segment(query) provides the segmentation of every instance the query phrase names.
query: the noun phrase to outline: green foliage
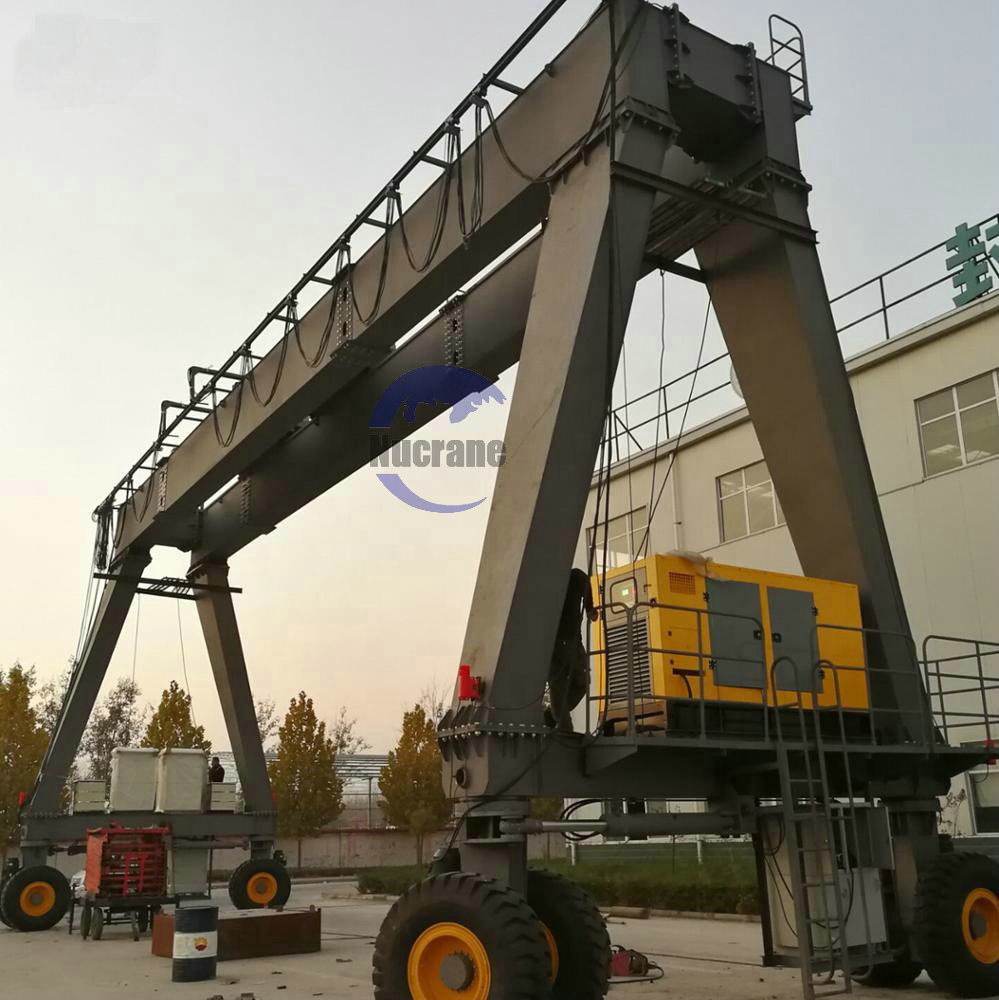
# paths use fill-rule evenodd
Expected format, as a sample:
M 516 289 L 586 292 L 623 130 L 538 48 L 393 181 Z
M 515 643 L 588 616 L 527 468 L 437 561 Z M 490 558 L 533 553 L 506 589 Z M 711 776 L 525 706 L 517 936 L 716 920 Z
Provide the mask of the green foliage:
M 191 698 L 175 681 L 171 681 L 169 688 L 163 691 L 160 702 L 150 719 L 141 745 L 148 748 L 165 749 L 169 748 L 202 749 L 206 754 L 211 752 L 211 742 L 205 738 L 204 727 L 195 725 L 191 710 Z
M 34 669 L 25 669 L 16 662 L 7 673 L 0 671 L 0 854 L 5 858 L 9 847 L 18 841 L 18 797 L 20 792 L 30 792 L 48 741 L 48 731 L 32 706 L 35 684 Z
M 55 728 L 65 699 L 67 695 L 72 675 L 72 662 L 57 679 L 50 680 L 39 686 L 35 694 L 34 707 L 40 721 L 50 734 Z
M 565 799 L 556 797 L 532 797 L 530 801 L 530 817 L 535 819 L 548 820 L 558 820 L 565 807 Z
M 343 783 L 336 770 L 337 740 L 327 733 L 326 723 L 318 720 L 312 699 L 301 693 L 292 701 L 278 732 L 279 740 L 276 759 L 271 763 L 269 771 L 278 818 L 278 826 L 280 834 L 300 839 L 316 835 L 337 818 L 343 810 Z
M 578 883 L 602 906 L 625 906 L 698 912 L 755 914 L 759 912 L 758 892 L 754 876 L 741 868 L 734 868 L 730 863 L 706 862 L 701 865 L 695 863 L 678 866 L 675 870 L 668 864 L 640 863 L 596 863 L 571 866 L 566 863 L 546 863 L 544 867 L 560 872 Z
M 707 861 L 702 865 L 684 865 L 675 871 L 668 865 L 624 862 L 611 864 L 591 863 L 574 866 L 560 862 L 545 863 L 542 867 L 565 875 L 586 890 L 601 907 L 624 906 L 693 912 L 759 914 L 759 899 L 755 880 L 741 868 L 734 880 L 731 865 Z M 426 869 L 420 865 L 366 869 L 358 872 L 358 888 L 361 893 L 399 895 L 410 886 L 426 877 Z
M 110 778 L 112 751 L 118 746 L 135 746 L 145 720 L 146 712 L 138 703 L 141 692 L 138 686 L 127 677 L 121 677 L 92 714 L 91 719 L 80 745 L 80 753 L 89 759 L 89 778 L 108 782 Z
M 256 720 L 262 746 L 265 752 L 270 752 L 269 742 L 276 733 L 280 725 L 274 700 L 268 699 L 257 699 L 256 704 Z
M 428 876 L 427 868 L 422 865 L 413 865 L 409 866 L 391 866 L 361 869 L 358 873 L 358 891 L 362 894 L 371 894 L 400 895 L 410 887 Z
M 422 863 L 423 843 L 426 834 L 440 829 L 450 820 L 451 807 L 443 791 L 441 777 L 441 758 L 436 738 L 436 726 L 421 705 L 416 705 L 412 710 L 404 714 L 401 737 L 395 749 L 388 754 L 388 762 L 379 779 L 379 785 L 384 799 L 382 806 L 389 824 L 409 831 L 416 836 L 417 864 Z

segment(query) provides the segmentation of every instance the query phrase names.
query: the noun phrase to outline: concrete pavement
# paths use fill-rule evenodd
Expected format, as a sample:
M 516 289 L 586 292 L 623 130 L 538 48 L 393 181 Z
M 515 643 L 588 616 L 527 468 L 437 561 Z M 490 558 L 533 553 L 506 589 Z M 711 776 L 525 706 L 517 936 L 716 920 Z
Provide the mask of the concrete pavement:
M 256 1000 L 317 997 L 332 1000 L 371 996 L 370 971 L 372 944 L 389 903 L 358 897 L 354 884 L 339 882 L 296 886 L 292 899 L 297 906 L 317 905 L 323 908 L 323 951 L 314 955 L 221 963 L 217 981 L 198 984 L 171 984 L 169 961 L 151 957 L 148 936 L 136 944 L 125 926 L 107 927 L 104 940 L 83 942 L 78 935 L 68 936 L 65 922 L 52 931 L 38 934 L 19 934 L 0 928 L 0 997 L 39 1000 L 143 1000 L 160 996 L 178 1000 L 203 1000 L 220 994 L 225 1000 L 239 1000 L 241 993 L 253 993 Z M 611 996 L 695 1000 L 799 1000 L 801 993 L 797 973 L 787 970 L 766 970 L 759 967 L 760 940 L 758 924 L 691 919 L 655 918 L 648 920 L 609 920 L 611 941 L 651 954 L 665 969 L 665 979 L 653 985 L 623 985 L 612 990 Z M 857 989 L 856 996 L 930 999 L 943 997 L 924 977 L 907 991 Z M 216 897 L 222 911 L 230 908 L 223 892 Z

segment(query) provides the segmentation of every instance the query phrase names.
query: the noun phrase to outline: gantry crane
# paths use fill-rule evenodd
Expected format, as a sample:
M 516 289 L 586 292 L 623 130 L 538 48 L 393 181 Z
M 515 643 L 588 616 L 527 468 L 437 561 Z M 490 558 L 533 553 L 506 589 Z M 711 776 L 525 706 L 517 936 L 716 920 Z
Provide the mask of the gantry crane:
M 568 882 L 527 868 L 526 837 L 536 830 L 753 834 L 762 876 L 783 850 L 796 941 L 782 950 L 765 924 L 766 960 L 801 965 L 806 994 L 815 994 L 817 974 L 849 991 L 852 969 L 884 984 L 908 982 L 924 965 L 946 987 L 973 996 L 999 990 L 999 885 L 993 865 L 946 851 L 937 829 L 938 798 L 953 777 L 988 758 L 982 747 L 948 746 L 930 710 L 826 294 L 798 151 L 796 123 L 811 111 L 802 38 L 791 23 L 772 18 L 770 55 L 722 39 L 692 24 L 678 9 L 634 0 L 605 0 L 574 39 L 525 87 L 505 79 L 515 60 L 565 2 L 551 2 L 431 136 L 219 368 L 191 368 L 189 402 L 165 403 L 157 439 L 98 507 L 98 567 L 106 581 L 63 711 L 23 818 L 24 881 L 55 884 L 47 853 L 82 836 L 86 818 L 60 814 L 61 790 L 134 594 L 166 585 L 142 576 L 156 545 L 192 553 L 185 595 L 196 600 L 246 801 L 246 814 L 225 818 L 164 817 L 182 834 L 246 836 L 262 865 L 275 838 L 269 789 L 229 586 L 228 559 L 373 458 L 369 421 L 375 405 L 395 379 L 417 368 L 460 364 L 493 380 L 518 360 L 520 365 L 461 658 L 467 670 L 439 730 L 446 793 L 458 803 L 454 842 L 388 914 L 374 952 L 375 995 L 379 1000 L 595 998 L 606 993 L 608 941 L 594 905 Z M 627 710 L 624 725 L 582 734 L 553 733 L 542 718 L 545 681 L 568 571 L 579 532 L 635 285 L 657 268 L 706 284 L 803 567 L 808 575 L 856 585 L 862 614 L 861 645 L 870 697 L 859 732 L 833 726 L 814 687 L 837 680 L 840 664 L 808 662 L 796 702 L 780 711 L 770 683 L 760 690 L 759 727 L 733 735 L 710 725 L 644 732 Z M 586 799 L 701 798 L 709 811 L 682 816 L 606 815 L 598 822 L 529 820 L 528 798 L 540 795 Z M 409 206 L 401 188 L 416 169 L 437 171 L 435 181 Z M 857 878 L 862 886 L 865 934 L 848 933 Z M 422 406 L 403 433 L 416 431 L 441 409 Z M 350 251 L 363 231 L 378 237 L 355 261 Z M 850 883 L 849 913 L 841 903 L 842 878 Z M 693 249 L 699 267 L 677 263 Z M 927 895 L 946 882 L 946 900 Z

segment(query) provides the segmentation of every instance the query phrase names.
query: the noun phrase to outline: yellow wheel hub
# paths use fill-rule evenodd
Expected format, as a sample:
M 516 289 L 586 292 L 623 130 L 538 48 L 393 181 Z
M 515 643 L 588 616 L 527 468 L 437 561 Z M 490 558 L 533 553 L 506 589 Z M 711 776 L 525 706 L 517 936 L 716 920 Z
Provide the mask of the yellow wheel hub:
M 19 898 L 19 905 L 21 910 L 26 916 L 34 918 L 44 917 L 54 908 L 56 901 L 56 893 L 54 887 L 47 882 L 37 881 L 29 884 L 21 891 Z
M 412 1000 L 488 1000 L 491 984 L 491 968 L 486 951 L 477 935 L 461 924 L 443 922 L 432 925 L 422 932 L 411 948 L 407 964 L 407 980 Z
M 247 889 L 248 898 L 254 903 L 260 905 L 267 905 L 277 896 L 278 890 L 277 879 L 271 874 L 267 872 L 260 872 L 251 876 L 248 882 Z
M 978 961 L 984 964 L 992 964 L 999 961 L 999 899 L 993 892 L 979 887 L 969 893 L 964 903 L 962 915 L 962 930 L 965 943 L 971 955 Z
M 557 978 L 559 970 L 559 954 L 557 945 L 554 937 L 547 925 L 543 923 L 541 925 L 548 948 L 550 959 L 550 969 L 549 974 L 551 983 L 554 983 Z

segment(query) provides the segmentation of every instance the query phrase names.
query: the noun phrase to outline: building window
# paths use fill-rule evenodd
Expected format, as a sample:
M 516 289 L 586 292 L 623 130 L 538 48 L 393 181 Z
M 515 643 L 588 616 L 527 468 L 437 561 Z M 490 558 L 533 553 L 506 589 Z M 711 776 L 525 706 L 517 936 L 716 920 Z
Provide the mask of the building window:
M 927 477 L 985 459 L 999 454 L 999 373 L 993 371 L 915 401 L 916 405 L 924 470 Z
M 766 530 L 784 523 L 784 517 L 766 463 L 762 461 L 718 477 L 717 486 L 722 542 L 729 541 Z
M 645 539 L 648 522 L 647 508 L 643 506 L 630 512 L 611 519 L 606 525 L 606 553 L 607 563 L 604 567 L 605 524 L 598 525 L 594 534 L 594 529 L 587 528 L 587 546 L 595 546 L 595 566 L 597 572 L 627 566 L 640 557 L 639 548 Z

